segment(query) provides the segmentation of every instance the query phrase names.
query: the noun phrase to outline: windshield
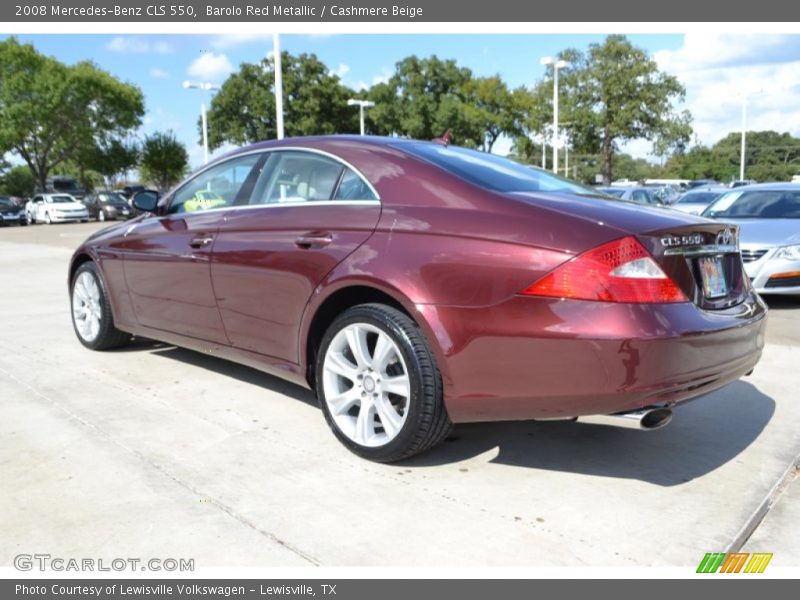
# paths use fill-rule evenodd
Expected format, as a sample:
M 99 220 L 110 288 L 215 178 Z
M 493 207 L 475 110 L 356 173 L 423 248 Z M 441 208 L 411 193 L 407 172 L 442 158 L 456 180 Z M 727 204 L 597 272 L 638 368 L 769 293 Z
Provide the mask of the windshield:
M 127 201 L 121 194 L 117 193 L 113 193 L 111 194 L 102 194 L 98 196 L 101 202 L 113 205 L 127 205 Z
M 73 198 L 71 196 L 61 195 L 55 195 L 50 197 L 52 203 L 70 203 L 74 202 Z
M 622 198 L 626 190 L 619 188 L 596 188 L 597 192 L 610 196 L 618 198 Z
M 13 208 L 15 207 L 14 203 L 9 200 L 10 199 L 0 198 L 0 207 L 5 208 Z
M 686 194 L 679 199 L 675 204 L 693 204 L 708 205 L 721 195 L 719 192 L 698 192 Z
M 433 143 L 415 142 L 396 143 L 396 146 L 409 153 L 432 163 L 439 167 L 476 185 L 498 192 L 563 192 L 580 194 L 597 195 L 596 191 L 534 167 L 527 166 L 493 154 Z
M 702 215 L 717 218 L 730 218 L 745 219 L 749 218 L 768 219 L 772 218 L 777 219 L 800 218 L 800 189 L 796 190 L 757 190 L 744 192 L 740 191 L 726 193 L 705 209 Z
M 52 184 L 54 190 L 63 191 L 75 191 L 80 190 L 75 180 L 53 180 Z

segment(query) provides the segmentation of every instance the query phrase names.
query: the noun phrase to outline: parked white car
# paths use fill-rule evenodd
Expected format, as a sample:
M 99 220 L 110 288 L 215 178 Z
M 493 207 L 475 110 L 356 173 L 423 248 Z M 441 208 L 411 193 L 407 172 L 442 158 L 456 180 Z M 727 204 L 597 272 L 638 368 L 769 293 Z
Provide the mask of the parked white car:
M 73 222 L 80 221 L 89 222 L 89 213 L 85 205 L 77 200 L 72 195 L 61 193 L 38 194 L 25 205 L 29 223 L 48 223 Z
M 792 183 L 800 183 L 800 172 L 799 172 L 794 175 L 793 176 L 791 180 Z

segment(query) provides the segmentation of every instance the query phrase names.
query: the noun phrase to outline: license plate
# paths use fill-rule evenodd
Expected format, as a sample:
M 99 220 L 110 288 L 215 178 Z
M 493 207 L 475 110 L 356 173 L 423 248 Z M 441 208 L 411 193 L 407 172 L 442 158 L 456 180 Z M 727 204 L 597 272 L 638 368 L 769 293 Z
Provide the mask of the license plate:
M 699 259 L 699 265 L 704 294 L 708 298 L 719 298 L 727 295 L 728 291 L 721 257 L 704 257 Z

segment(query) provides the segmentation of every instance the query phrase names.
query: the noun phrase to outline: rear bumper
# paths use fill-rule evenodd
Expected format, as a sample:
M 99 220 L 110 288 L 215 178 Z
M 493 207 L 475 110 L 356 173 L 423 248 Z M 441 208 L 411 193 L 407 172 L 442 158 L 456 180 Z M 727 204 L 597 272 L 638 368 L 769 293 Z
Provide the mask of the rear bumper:
M 764 342 L 766 306 L 754 293 L 743 304 L 720 311 L 704 311 L 692 304 L 639 305 L 517 297 L 493 307 L 478 308 L 419 306 L 439 344 L 445 382 L 445 399 L 450 418 L 455 422 L 552 418 L 615 413 L 657 404 L 682 402 L 714 390 L 748 373 L 759 360 Z

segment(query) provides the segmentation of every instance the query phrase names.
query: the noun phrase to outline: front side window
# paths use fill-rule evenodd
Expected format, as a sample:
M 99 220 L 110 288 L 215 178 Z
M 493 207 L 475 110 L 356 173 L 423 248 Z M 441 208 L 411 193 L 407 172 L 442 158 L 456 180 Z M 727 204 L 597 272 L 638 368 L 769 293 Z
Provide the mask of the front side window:
M 257 182 L 251 200 L 251 204 L 289 204 L 331 200 L 344 170 L 343 165 L 327 157 L 300 151 L 273 152 L 261 179 Z
M 244 193 L 244 187 L 254 167 L 262 159 L 260 154 L 252 154 L 235 158 L 207 169 L 185 184 L 175 193 L 169 207 L 169 213 L 186 213 L 203 211 L 233 205 L 240 193 Z

